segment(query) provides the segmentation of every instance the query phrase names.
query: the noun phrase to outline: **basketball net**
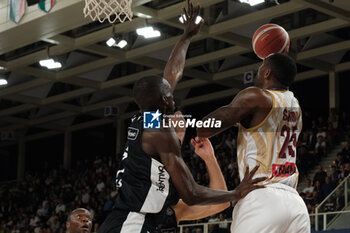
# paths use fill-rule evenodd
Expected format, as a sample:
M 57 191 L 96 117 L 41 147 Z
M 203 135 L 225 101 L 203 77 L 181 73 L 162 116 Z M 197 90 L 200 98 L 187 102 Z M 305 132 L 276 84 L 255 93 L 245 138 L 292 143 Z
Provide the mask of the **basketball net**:
M 133 13 L 131 9 L 132 0 L 85 0 L 85 6 L 83 11 L 85 17 L 90 16 L 93 21 L 99 20 L 102 24 L 106 19 L 111 23 L 113 23 L 118 20 L 122 23 L 127 19 L 132 21 Z

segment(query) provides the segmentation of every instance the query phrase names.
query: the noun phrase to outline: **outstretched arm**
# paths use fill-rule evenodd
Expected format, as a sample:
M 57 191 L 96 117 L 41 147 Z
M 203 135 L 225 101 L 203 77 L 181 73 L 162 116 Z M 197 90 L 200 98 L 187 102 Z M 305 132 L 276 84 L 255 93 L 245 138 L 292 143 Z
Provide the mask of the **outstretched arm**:
M 192 37 L 199 33 L 201 26 L 204 22 L 203 18 L 200 23 L 196 24 L 196 19 L 200 12 L 200 6 L 194 7 L 190 0 L 187 0 L 188 6 L 187 10 L 184 8 L 183 12 L 184 16 L 183 18 L 185 27 L 184 32 L 180 39 L 175 46 L 170 56 L 165 68 L 164 73 L 164 77 L 169 83 L 171 87 L 172 92 L 174 91 L 177 83 L 181 80 L 183 73 L 185 62 L 186 54 Z
M 186 204 L 191 205 L 199 204 L 200 205 L 216 204 L 239 200 L 248 194 L 252 190 L 264 187 L 256 184 L 266 179 L 262 178 L 252 179 L 258 167 L 257 167 L 250 172 L 247 169 L 247 179 L 244 179 L 239 187 L 232 191 L 214 190 L 197 184 L 194 180 L 191 173 L 183 160 L 180 149 L 180 144 L 174 131 L 172 128 L 163 128 L 158 130 L 145 130 L 142 135 L 142 147 L 145 153 L 152 155 L 159 155 L 161 160 L 170 176 L 175 187 L 180 197 Z
M 252 120 L 254 116 L 258 112 L 259 116 L 256 118 L 264 118 L 267 109 L 269 112 L 269 107 L 271 108 L 272 104 L 270 99 L 265 95 L 269 95 L 259 88 L 253 87 L 251 88 L 247 88 L 237 94 L 230 104 L 222 107 L 209 114 L 203 118 L 203 122 L 204 121 L 210 118 L 216 118 L 214 119 L 222 121 L 221 128 L 197 128 L 197 136 L 203 138 L 209 138 L 233 126 L 244 119 Z M 259 109 L 264 109 L 264 111 L 256 111 Z
M 220 190 L 227 190 L 226 184 L 220 168 L 215 156 L 211 143 L 208 139 L 203 140 L 198 143 L 192 139 L 191 142 L 195 149 L 195 153 L 201 157 L 204 161 L 207 167 L 210 179 L 209 187 L 213 189 Z M 194 220 L 204 218 L 222 211 L 230 206 L 230 202 L 220 204 L 204 206 L 197 205 L 189 206 L 181 200 L 180 200 L 177 205 L 173 206 L 178 222 L 185 220 Z

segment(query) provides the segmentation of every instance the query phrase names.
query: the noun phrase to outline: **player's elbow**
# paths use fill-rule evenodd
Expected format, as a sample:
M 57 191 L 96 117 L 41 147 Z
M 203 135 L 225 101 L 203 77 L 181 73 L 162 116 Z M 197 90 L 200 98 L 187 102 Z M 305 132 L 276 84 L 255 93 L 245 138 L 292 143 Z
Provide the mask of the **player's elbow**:
M 185 195 L 187 196 L 183 196 L 182 199 L 188 206 L 192 206 L 196 204 L 196 197 L 195 199 L 194 195 Z
M 182 198 L 182 199 L 188 206 L 192 206 L 198 204 L 199 200 L 200 200 L 200 196 L 199 196 L 197 191 L 194 187 L 193 189 L 189 190 L 183 194 L 181 198 Z

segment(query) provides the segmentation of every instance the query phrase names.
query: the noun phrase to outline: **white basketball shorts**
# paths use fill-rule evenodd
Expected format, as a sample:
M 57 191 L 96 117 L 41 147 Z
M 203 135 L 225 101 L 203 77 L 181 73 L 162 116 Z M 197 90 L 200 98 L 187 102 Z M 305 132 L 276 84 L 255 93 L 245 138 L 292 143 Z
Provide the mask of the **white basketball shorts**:
M 232 219 L 233 221 L 231 227 L 231 233 L 310 233 L 310 220 L 305 203 L 299 195 L 296 190 L 283 184 L 270 184 L 265 188 L 255 190 L 251 192 L 244 198 L 239 201 L 234 208 Z

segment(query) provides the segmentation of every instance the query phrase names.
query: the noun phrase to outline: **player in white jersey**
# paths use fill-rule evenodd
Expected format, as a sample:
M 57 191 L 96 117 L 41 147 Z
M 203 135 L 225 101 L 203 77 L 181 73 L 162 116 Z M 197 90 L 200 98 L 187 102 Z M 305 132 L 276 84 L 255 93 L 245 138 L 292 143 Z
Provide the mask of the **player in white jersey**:
M 298 137 L 302 128 L 302 120 L 301 111 L 298 101 L 289 89 L 290 84 L 294 81 L 296 74 L 296 63 L 289 57 L 282 54 L 273 54 L 264 60 L 254 81 L 255 87 L 246 88 L 237 95 L 230 104 L 222 107 L 211 113 L 203 119 L 214 118 L 222 121 L 222 129 L 197 129 L 198 137 L 211 137 L 237 124 L 239 125 L 239 130 L 237 144 L 237 160 L 241 179 L 246 166 L 252 167 L 260 165 L 255 177 L 265 176 L 270 177 L 263 183 L 268 188 L 253 191 L 237 203 L 234 209 L 231 232 L 238 233 L 310 233 L 310 223 L 307 209 L 304 202 L 295 189 L 297 185 L 298 173 L 296 165 L 296 148 Z

